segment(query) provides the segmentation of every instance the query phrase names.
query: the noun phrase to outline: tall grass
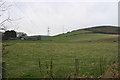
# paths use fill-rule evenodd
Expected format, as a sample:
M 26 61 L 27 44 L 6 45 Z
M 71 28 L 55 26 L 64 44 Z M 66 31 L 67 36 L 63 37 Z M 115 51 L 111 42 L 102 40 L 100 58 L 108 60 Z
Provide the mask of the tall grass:
M 82 74 L 80 70 L 82 69 L 80 66 L 80 59 L 74 59 L 74 62 L 71 64 L 74 64 L 74 68 L 71 68 L 74 70 L 70 70 L 75 72 L 68 73 L 68 76 L 66 76 L 64 74 L 64 78 L 69 78 L 67 79 L 72 78 L 83 78 L 81 77 L 88 78 L 92 78 L 90 77 L 95 78 L 101 78 L 102 75 L 107 72 L 107 66 L 104 66 L 108 63 L 102 63 L 105 61 L 104 57 L 99 57 L 99 64 L 97 64 L 98 68 L 98 73 L 96 73 L 100 75 L 98 76 L 95 75 L 96 71 L 95 72 L 96 68 L 95 69 L 96 65 L 94 68 L 94 64 L 93 66 L 89 66 L 86 68 L 85 66 L 84 69 L 89 69 L 92 71 L 89 72 L 89 70 L 88 71 L 86 70 L 87 71 L 85 72 L 91 73 L 93 74 L 87 74 L 83 76 L 84 75 L 79 75 Z M 44 78 L 49 78 L 53 79 L 57 77 L 58 74 L 56 73 L 55 75 L 54 71 L 55 72 L 53 69 L 53 67 L 58 67 L 54 65 L 53 62 L 55 60 L 51 59 L 50 58 L 49 63 L 46 63 L 48 64 L 44 67 L 46 67 L 46 71 L 48 71 L 42 76 L 47 76 Z M 43 73 L 44 69 L 43 71 L 44 68 L 41 68 L 39 67 L 42 71 L 43 74 L 44 72 Z M 116 74 L 116 72 L 114 71 L 112 71 L 115 76 Z M 69 68 L 69 66 L 66 66 L 66 68 Z M 62 69 L 61 67 L 61 71 L 62 73 Z M 114 69 L 112 70 L 117 70 L 115 69 Z M 112 65 L 108 66 L 109 67 Z
M 54 73 L 57 78 L 61 77 L 65 77 L 69 76 L 70 72 L 72 75 L 75 71 L 75 60 L 73 59 L 79 59 L 80 66 L 79 67 L 79 72 L 80 76 L 89 75 L 93 75 L 97 77 L 100 76 L 100 61 L 99 57 L 104 56 L 105 61 L 102 62 L 102 66 L 106 67 L 107 66 L 111 65 L 112 60 L 113 61 L 118 57 L 116 57 L 118 54 L 118 46 L 116 42 L 93 42 L 67 43 L 47 43 L 31 42 L 27 43 L 23 42 L 19 43 L 19 42 L 14 45 L 10 46 L 7 46 L 6 49 L 7 50 L 9 51 L 9 54 L 6 54 L 6 56 L 4 59 L 6 62 L 8 74 L 9 74 L 8 77 L 12 78 L 23 77 L 27 77 L 31 78 L 36 77 L 43 77 L 43 75 L 46 76 L 46 74 L 49 75 L 50 68 L 50 64 L 53 64 L 53 66 L 51 67 L 53 75 L 54 75 Z M 42 76 L 40 76 L 40 72 L 42 71 Z M 54 59 L 54 64 L 52 61 L 51 63 L 51 57 L 53 62 Z M 102 68 L 104 69 L 103 71 L 106 69 Z M 77 69 L 76 72 L 77 74 Z

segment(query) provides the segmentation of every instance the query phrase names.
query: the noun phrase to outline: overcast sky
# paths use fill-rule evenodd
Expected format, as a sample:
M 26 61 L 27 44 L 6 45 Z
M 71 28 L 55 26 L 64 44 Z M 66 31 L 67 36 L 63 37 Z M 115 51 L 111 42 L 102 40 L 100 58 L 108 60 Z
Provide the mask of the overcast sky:
M 117 26 L 118 24 L 118 0 L 79 0 L 10 0 L 12 5 L 12 6 L 9 11 L 11 16 L 11 18 L 16 19 L 21 18 L 21 19 L 15 22 L 14 21 L 15 26 L 11 27 L 11 29 L 14 29 L 21 32 L 25 32 L 29 35 L 47 35 L 48 26 L 50 29 L 50 35 L 56 35 L 61 33 L 70 31 L 83 28 L 96 26 L 103 25 L 113 25 Z

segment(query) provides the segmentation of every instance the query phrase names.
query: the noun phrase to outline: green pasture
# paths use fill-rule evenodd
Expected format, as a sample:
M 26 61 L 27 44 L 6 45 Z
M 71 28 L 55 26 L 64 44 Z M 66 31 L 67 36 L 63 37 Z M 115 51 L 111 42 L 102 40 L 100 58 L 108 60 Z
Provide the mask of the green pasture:
M 72 77 L 75 73 L 75 59 L 79 59 L 79 75 L 82 76 L 90 76 L 99 77 L 100 75 L 100 63 L 102 66 L 103 74 L 107 69 L 113 62 L 117 60 L 118 50 L 118 42 L 110 41 L 112 42 L 106 42 L 108 41 L 102 42 L 96 40 L 102 39 L 118 37 L 115 35 L 104 34 L 88 33 L 83 31 L 79 35 L 79 32 L 74 32 L 57 36 L 46 38 L 42 39 L 42 41 L 19 41 L 15 40 L 11 41 L 5 41 L 4 44 L 12 44 L 4 49 L 8 52 L 2 60 L 6 62 L 7 74 L 9 78 L 42 78 L 49 77 L 49 73 L 46 72 L 50 70 L 46 68 L 46 67 L 50 65 L 51 60 L 52 58 L 53 64 L 53 69 L 52 67 L 53 76 L 57 78 L 65 77 L 65 78 L 71 75 Z M 75 34 L 77 35 L 72 35 Z M 39 64 L 40 61 L 40 66 Z

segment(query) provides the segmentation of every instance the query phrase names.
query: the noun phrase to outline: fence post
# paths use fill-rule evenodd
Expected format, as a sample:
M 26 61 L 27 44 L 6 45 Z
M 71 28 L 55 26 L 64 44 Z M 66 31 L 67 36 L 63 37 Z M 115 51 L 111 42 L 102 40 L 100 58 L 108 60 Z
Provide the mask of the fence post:
M 41 60 L 39 58 L 39 70 L 42 75 L 42 70 L 41 65 L 42 67 L 41 62 Z
M 53 78 L 53 60 L 51 58 L 50 67 L 50 77 Z
M 49 66 L 46 60 L 46 70 L 47 76 L 49 74 L 48 70 Z
M 6 66 L 5 62 L 2 62 L 2 80 L 7 80 L 6 67 Z
M 100 56 L 100 74 L 101 76 L 103 72 L 102 67 L 102 58 Z
M 75 59 L 75 78 L 79 77 L 79 59 Z

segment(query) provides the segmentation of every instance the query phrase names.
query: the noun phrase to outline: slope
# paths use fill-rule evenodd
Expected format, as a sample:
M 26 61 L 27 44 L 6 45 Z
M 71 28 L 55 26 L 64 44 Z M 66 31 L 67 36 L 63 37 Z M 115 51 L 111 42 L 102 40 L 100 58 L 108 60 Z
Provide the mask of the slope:
M 108 26 L 99 26 L 97 27 L 88 28 L 84 29 L 81 29 L 66 33 L 62 34 L 47 38 L 49 41 L 64 42 L 83 42 L 90 41 L 88 42 L 95 41 L 93 42 L 98 41 L 103 41 L 101 42 L 108 41 L 112 42 L 110 41 L 114 42 L 118 41 L 118 36 L 119 30 L 120 28 L 111 26 L 110 27 Z

